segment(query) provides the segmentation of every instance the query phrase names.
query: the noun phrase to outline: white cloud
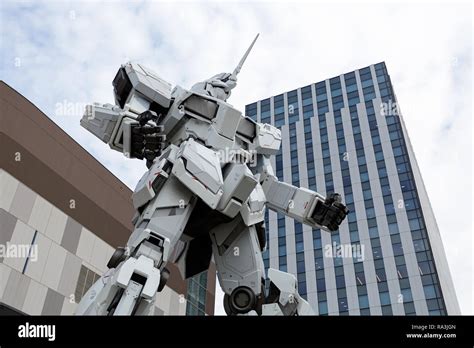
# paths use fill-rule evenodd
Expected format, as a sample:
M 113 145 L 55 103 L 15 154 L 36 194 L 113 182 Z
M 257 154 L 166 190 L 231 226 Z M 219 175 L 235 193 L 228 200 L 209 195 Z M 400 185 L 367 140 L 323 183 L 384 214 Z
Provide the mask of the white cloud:
M 229 101 L 242 109 L 247 103 L 315 82 L 381 61 L 386 61 L 441 232 L 463 314 L 473 313 L 473 248 L 471 211 L 472 143 L 471 125 L 472 105 L 472 9 L 470 4 L 415 4 L 411 2 L 391 4 L 249 2 L 233 3 L 201 2 L 142 2 L 138 4 L 111 2 L 47 2 L 35 3 L 2 1 L 1 46 L 1 78 L 30 99 L 116 175 L 132 188 L 145 169 L 144 163 L 134 160 L 128 160 L 110 150 L 78 125 L 80 115 L 63 117 L 53 114 L 55 104 L 66 100 L 76 103 L 113 102 L 111 82 L 119 65 L 129 59 L 140 61 L 152 67 L 167 80 L 187 87 L 218 72 L 233 69 L 251 40 L 258 31 L 261 35 L 239 78 L 239 85 Z M 15 68 L 15 58 L 20 58 L 21 66 Z

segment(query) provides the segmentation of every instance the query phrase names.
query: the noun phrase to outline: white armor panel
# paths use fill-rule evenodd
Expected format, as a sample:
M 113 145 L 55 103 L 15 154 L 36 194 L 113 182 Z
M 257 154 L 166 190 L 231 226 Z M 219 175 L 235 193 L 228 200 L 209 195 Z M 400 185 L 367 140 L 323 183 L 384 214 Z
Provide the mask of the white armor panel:
M 136 63 L 128 63 L 123 66 L 134 89 L 146 97 L 153 102 L 155 102 L 168 109 L 171 101 L 171 84 L 159 77 L 156 73 L 140 64 Z
M 313 315 L 315 314 L 309 303 L 300 296 L 298 292 L 296 277 L 292 274 L 291 274 L 270 268 L 268 270 L 268 277 L 272 284 L 279 292 L 277 302 L 263 305 L 262 311 L 262 315 Z
M 246 201 L 250 194 L 254 189 L 257 184 L 257 181 L 247 166 L 248 165 L 237 163 L 230 163 L 226 166 L 224 174 L 225 178 L 224 183 L 224 193 L 217 208 L 221 212 L 226 215 L 233 218 L 238 214 L 242 206 L 242 202 Z
M 222 101 L 217 102 L 219 105 L 216 117 L 212 120 L 213 122 L 213 126 L 219 134 L 233 141 L 238 127 L 239 123 L 243 117 L 241 112 L 234 108 L 230 105 Z
M 191 138 L 182 144 L 177 154 L 174 166 L 172 172 L 180 181 L 212 208 L 215 209 L 223 193 L 223 180 L 219 158 L 216 152 L 198 143 Z
M 122 110 L 117 106 L 109 104 L 103 104 L 95 103 L 92 105 L 87 105 L 83 116 L 80 122 L 81 126 L 89 131 L 105 143 L 108 143 L 112 137 L 113 133 L 118 121 L 120 120 Z
M 257 184 L 254 189 L 251 193 L 248 199 L 242 206 L 240 212 L 243 220 L 246 226 L 254 225 L 264 220 L 264 212 L 266 199 L 265 194 L 260 184 Z
M 160 271 L 155 266 L 153 260 L 142 255 L 138 259 L 134 258 L 129 258 L 122 266 L 119 272 L 116 273 L 116 281 L 118 285 L 124 288 L 128 286 L 129 282 L 132 277 L 133 273 L 136 273 L 146 277 L 147 279 L 142 291 L 142 296 L 147 299 L 153 298 L 158 288 L 160 280 Z M 128 315 L 131 313 L 127 313 Z
M 137 184 L 132 196 L 132 201 L 135 209 L 138 209 L 151 200 L 161 189 L 165 181 L 169 178 L 171 166 L 174 161 L 178 147 L 171 145 L 160 157 L 156 159 L 150 168 L 142 177 Z
M 192 136 L 200 140 L 208 146 L 217 149 L 234 148 L 235 136 L 240 123 L 244 118 L 240 111 L 236 110 L 230 105 L 219 99 L 189 92 L 178 87 L 172 92 L 176 100 L 164 120 L 159 124 L 163 125 L 170 141 L 175 144 L 178 144 Z
M 266 196 L 267 202 L 267 207 L 271 209 L 286 215 L 300 222 L 307 224 L 314 228 L 325 228 L 316 223 L 312 218 L 312 215 L 318 201 L 324 202 L 325 198 L 318 193 L 304 188 L 299 188 L 287 183 L 281 182 L 274 176 L 267 176 L 267 178 L 263 181 L 262 186 Z
M 112 149 L 123 153 L 126 157 L 130 157 L 130 137 L 131 139 L 130 128 L 130 124 L 137 124 L 136 119 L 138 115 L 128 110 L 129 109 L 123 110 L 116 106 L 109 104 L 103 104 L 95 103 L 92 105 L 87 105 L 83 116 L 80 122 L 81 126 L 88 130 L 104 142 L 108 144 Z
M 213 253 L 218 272 L 218 278 L 223 291 L 227 294 L 231 294 L 235 288 L 244 286 L 250 288 L 257 295 L 261 293 L 261 281 L 264 276 L 265 272 L 259 244 L 254 226 L 246 227 L 240 218 L 232 220 L 230 223 L 218 226 L 211 231 L 211 239 L 213 242 Z
M 249 146 L 249 149 L 255 150 L 257 153 L 265 155 L 276 155 L 280 149 L 281 139 L 281 131 L 277 128 L 268 124 L 256 123 L 256 135 L 253 141 Z

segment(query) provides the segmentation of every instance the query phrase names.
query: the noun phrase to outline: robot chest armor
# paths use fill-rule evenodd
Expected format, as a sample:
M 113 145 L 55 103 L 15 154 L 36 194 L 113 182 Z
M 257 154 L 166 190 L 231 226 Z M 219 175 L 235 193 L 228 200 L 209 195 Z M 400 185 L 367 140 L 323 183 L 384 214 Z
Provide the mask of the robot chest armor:
M 238 131 L 240 122 L 244 118 L 241 112 L 222 100 L 221 100 L 182 89 L 174 92 L 179 95 L 175 100 L 174 104 L 169 111 L 163 123 L 166 132 L 167 128 L 170 134 L 168 138 L 171 143 L 178 146 L 183 142 L 190 138 L 194 138 L 207 147 L 217 151 L 223 151 L 236 148 L 235 136 Z

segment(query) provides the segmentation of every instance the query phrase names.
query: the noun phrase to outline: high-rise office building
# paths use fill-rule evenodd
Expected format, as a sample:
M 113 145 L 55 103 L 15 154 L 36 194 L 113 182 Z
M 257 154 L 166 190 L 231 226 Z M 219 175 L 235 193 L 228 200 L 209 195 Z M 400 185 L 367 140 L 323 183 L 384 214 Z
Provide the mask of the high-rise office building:
M 107 263 L 116 247 L 125 245 L 133 229 L 131 221 L 134 213 L 131 197 L 132 191 L 28 100 L 4 83 L 0 82 L 0 189 L 0 315 L 10 314 L 45 315 L 73 314 L 78 303 L 93 283 L 107 270 Z M 173 263 L 166 266 L 171 272 L 170 279 L 156 298 L 155 315 L 212 315 L 214 311 L 215 265 L 211 262 L 210 269 L 186 281 L 182 278 L 178 269 Z
M 266 214 L 268 248 L 264 255 L 265 266 L 288 271 L 297 277 L 300 292 L 320 315 L 436 315 L 459 314 L 460 311 L 440 235 L 386 67 L 383 62 L 246 105 L 246 115 L 260 122 L 273 124 L 282 130 L 282 148 L 272 162 L 279 179 L 326 194 L 333 192 L 340 193 L 350 212 L 337 233 L 331 234 L 304 225 L 271 211 Z

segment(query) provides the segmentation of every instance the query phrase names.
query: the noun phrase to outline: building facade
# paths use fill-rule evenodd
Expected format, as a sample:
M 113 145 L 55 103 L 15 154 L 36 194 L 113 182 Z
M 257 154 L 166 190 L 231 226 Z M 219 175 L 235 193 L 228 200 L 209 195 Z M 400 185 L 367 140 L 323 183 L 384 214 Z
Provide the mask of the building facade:
M 61 314 L 73 314 L 78 302 L 89 288 L 107 269 L 106 264 L 116 247 L 125 245 L 133 227 L 131 223 L 133 212 L 130 190 L 53 122 L 26 99 L 4 83 L 0 82 L 0 203 L 0 314 L 54 315 Z M 166 267 L 172 272 L 167 284 L 156 300 L 155 315 L 184 315 L 188 312 L 199 315 L 212 315 L 214 311 L 215 267 L 211 262 L 210 270 L 191 279 L 204 287 L 195 300 L 194 289 L 188 288 L 188 281 L 182 279 L 176 265 L 170 264 Z M 195 304 L 199 310 L 192 311 L 186 308 Z
M 260 122 L 273 124 L 282 130 L 282 149 L 272 162 L 279 179 L 326 194 L 333 192 L 340 193 L 351 212 L 336 233 L 332 234 L 305 226 L 270 210 L 266 215 L 268 248 L 264 255 L 265 266 L 288 271 L 297 277 L 300 292 L 320 315 L 434 315 L 461 314 L 439 232 L 385 64 L 383 62 L 246 105 L 246 115 Z

